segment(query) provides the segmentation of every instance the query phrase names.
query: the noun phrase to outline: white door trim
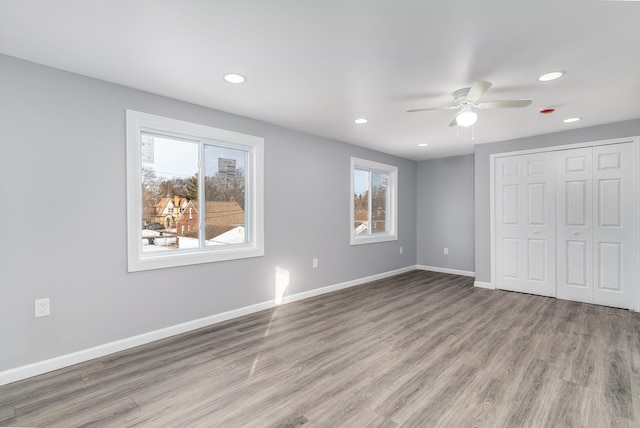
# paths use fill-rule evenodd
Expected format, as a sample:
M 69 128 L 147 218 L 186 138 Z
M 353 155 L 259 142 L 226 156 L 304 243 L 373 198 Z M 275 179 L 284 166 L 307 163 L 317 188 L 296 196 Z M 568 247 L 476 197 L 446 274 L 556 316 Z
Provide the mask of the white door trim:
M 636 185 L 635 212 L 637 213 L 636 226 L 636 248 L 640 249 L 640 213 L 639 209 L 640 189 L 638 167 L 640 164 L 640 151 L 638 148 L 640 137 L 636 136 L 578 143 L 515 151 L 490 154 L 490 237 L 491 277 L 491 283 L 495 289 L 496 279 L 496 260 L 495 255 L 496 251 L 495 234 L 495 174 L 494 167 L 496 158 L 533 153 L 552 152 L 569 149 L 599 146 L 629 142 L 633 143 L 635 152 L 633 169 Z M 640 287 L 636 284 L 635 291 L 635 311 L 640 313 Z M 640 278 L 640 250 L 638 250 L 636 256 L 636 278 Z

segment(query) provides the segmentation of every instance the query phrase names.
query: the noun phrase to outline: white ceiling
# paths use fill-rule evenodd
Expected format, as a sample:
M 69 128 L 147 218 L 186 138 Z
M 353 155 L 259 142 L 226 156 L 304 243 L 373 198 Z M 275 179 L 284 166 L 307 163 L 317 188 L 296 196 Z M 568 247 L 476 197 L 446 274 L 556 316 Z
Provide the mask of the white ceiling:
M 0 53 L 205 106 L 417 160 L 471 153 L 477 144 L 640 118 L 640 2 L 583 0 L 441 0 L 198 0 L 0 0 Z M 472 141 L 470 129 L 449 127 L 454 111 L 406 113 L 407 109 L 451 105 L 451 93 L 480 79 L 494 83 L 480 101 L 532 98 L 534 103 L 525 109 L 481 110 Z M 564 78 L 548 83 L 537 82 L 538 75 L 553 70 L 566 70 Z M 248 80 L 243 85 L 229 85 L 221 77 L 229 71 L 244 74 Z M 579 115 L 583 120 L 573 124 L 563 124 L 563 119 Z M 557 108 L 552 115 L 539 115 L 538 110 L 549 107 Z M 364 126 L 352 123 L 358 116 L 370 119 Z

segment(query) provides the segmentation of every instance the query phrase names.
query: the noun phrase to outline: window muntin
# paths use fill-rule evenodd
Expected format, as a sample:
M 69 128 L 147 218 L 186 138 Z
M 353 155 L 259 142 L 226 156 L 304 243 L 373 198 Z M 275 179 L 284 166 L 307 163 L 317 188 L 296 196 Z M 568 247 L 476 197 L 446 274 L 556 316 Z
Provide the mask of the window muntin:
M 134 271 L 263 255 L 263 187 L 262 183 L 263 143 L 262 138 L 127 110 L 127 162 L 129 257 L 129 270 Z
M 357 244 L 397 240 L 397 205 L 396 201 L 397 187 L 397 167 L 356 158 L 352 158 L 351 163 L 351 244 Z

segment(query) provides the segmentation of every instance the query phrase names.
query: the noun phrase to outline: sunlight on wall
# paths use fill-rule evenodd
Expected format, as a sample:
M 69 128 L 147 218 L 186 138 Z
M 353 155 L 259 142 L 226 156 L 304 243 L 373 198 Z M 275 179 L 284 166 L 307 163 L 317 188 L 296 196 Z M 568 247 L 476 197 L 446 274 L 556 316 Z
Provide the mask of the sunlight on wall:
M 283 299 L 284 293 L 290 282 L 290 271 L 276 266 L 275 271 L 275 304 L 281 304 Z

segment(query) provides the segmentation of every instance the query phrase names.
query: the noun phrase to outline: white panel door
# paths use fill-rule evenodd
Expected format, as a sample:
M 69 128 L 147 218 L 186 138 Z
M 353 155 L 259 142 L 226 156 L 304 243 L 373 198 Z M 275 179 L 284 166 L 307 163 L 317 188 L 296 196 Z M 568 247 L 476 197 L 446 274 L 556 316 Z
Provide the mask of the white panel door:
M 553 153 L 537 153 L 526 155 L 496 158 L 494 167 L 495 185 L 495 208 L 496 288 L 549 296 L 555 296 L 555 263 L 556 255 L 555 231 L 554 176 L 555 166 Z
M 593 241 L 592 214 L 592 184 L 593 180 L 592 163 L 592 147 L 559 151 L 556 155 L 556 223 L 557 245 L 557 297 L 562 299 L 593 303 L 593 281 L 592 277 L 593 269 L 592 245 Z
M 593 197 L 594 201 L 593 214 L 594 218 L 593 231 L 593 261 L 594 303 L 604 305 L 630 309 L 634 306 L 636 274 L 636 243 L 635 182 L 633 168 L 634 147 L 632 143 L 609 145 L 593 147 Z

